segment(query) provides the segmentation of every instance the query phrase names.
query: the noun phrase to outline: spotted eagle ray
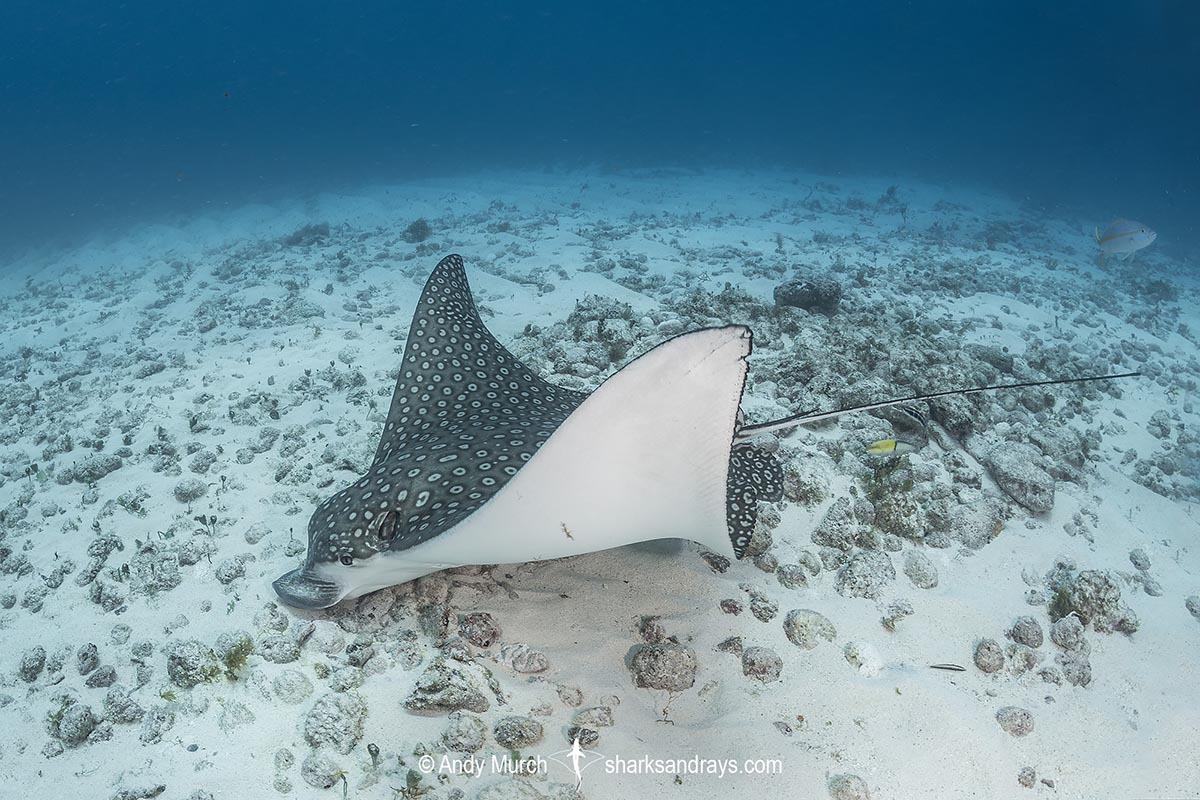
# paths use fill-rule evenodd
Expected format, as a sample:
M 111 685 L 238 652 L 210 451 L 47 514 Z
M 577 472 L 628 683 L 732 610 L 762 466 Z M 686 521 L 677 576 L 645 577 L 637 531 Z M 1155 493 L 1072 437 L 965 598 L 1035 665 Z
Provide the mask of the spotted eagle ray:
M 726 557 L 743 558 L 754 530 L 759 502 L 782 499 L 782 465 L 774 454 L 748 441 L 755 435 L 837 416 L 951 394 L 1119 377 L 1099 376 L 947 391 L 744 425 L 740 408 L 753 334 L 742 324 L 703 329 L 673 337 L 630 362 L 588 394 L 545 382 L 506 350 L 486 328 L 476 308 L 460 255 L 449 255 L 436 266 L 423 290 L 413 317 L 394 394 L 372 465 L 364 476 L 319 504 L 308 522 L 309 544 L 304 564 L 278 578 L 272 585 L 289 606 L 320 609 L 453 566 L 545 560 L 659 539 L 691 539 Z

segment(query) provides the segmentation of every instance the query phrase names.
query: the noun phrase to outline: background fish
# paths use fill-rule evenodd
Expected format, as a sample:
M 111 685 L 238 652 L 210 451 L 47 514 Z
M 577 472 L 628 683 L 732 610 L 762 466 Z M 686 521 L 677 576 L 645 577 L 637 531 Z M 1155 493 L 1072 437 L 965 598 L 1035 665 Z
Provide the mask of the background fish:
M 924 445 L 919 445 L 915 443 L 899 439 L 884 439 L 872 442 L 866 446 L 866 453 L 873 455 L 894 455 L 914 452 L 920 449 Z
M 1094 232 L 1103 257 L 1114 255 L 1123 260 L 1131 257 L 1133 253 L 1151 244 L 1156 239 L 1157 233 L 1142 223 L 1125 219 L 1116 219 L 1109 224 L 1102 233 L 1097 227 Z

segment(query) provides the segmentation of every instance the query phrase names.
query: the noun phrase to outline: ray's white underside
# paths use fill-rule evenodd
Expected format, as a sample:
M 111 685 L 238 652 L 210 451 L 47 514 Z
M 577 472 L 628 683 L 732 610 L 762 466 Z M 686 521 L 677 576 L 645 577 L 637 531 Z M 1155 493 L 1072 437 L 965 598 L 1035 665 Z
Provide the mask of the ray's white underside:
M 690 332 L 662 344 L 618 371 L 584 401 L 503 489 L 470 517 L 436 537 L 413 548 L 374 557 L 355 569 L 350 598 L 454 566 L 546 560 L 665 538 L 688 538 L 733 558 L 726 517 L 726 486 L 730 451 L 751 345 L 751 332 L 741 325 Z

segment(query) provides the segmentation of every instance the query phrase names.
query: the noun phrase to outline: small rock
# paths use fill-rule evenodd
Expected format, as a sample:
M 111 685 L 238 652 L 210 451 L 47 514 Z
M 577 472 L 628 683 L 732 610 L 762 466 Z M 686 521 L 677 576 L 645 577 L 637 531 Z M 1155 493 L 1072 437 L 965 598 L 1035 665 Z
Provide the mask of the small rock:
M 1193 595 L 1187 597 L 1185 600 L 1185 606 L 1191 615 L 1199 621 L 1200 621 L 1200 596 Z
M 269 634 L 261 638 L 256 649 L 256 653 L 268 662 L 280 664 L 296 662 L 300 656 L 300 641 L 294 636 L 289 633 Z
M 666 319 L 659 323 L 656 328 L 658 335 L 665 338 L 670 338 L 682 333 L 685 329 L 685 325 L 680 319 Z
M 474 612 L 462 616 L 459 621 L 459 632 L 462 637 L 477 647 L 488 648 L 501 637 L 501 627 L 492 614 L 485 612 Z
M 1055 660 L 1062 668 L 1062 674 L 1065 680 L 1072 685 L 1086 687 L 1092 682 L 1092 669 L 1085 649 L 1081 648 L 1077 650 L 1071 650 L 1057 655 Z M 1082 643 L 1086 646 L 1086 642 Z
M 165 792 L 166 788 L 165 784 L 154 784 L 131 788 L 123 788 L 119 790 L 113 795 L 111 800 L 148 800 L 159 796 Z
M 263 609 L 254 615 L 254 623 L 257 628 L 274 632 L 285 632 L 289 625 L 288 615 L 283 612 L 276 603 L 271 602 L 264 605 Z
M 577 712 L 574 716 L 573 720 L 574 724 L 591 727 L 612 727 L 614 723 L 613 711 L 611 706 L 597 706 Z
M 347 663 L 353 667 L 363 667 L 376 653 L 374 642 L 370 635 L 360 634 L 346 647 L 345 652 Z
M 1026 766 L 1022 768 L 1018 774 L 1018 783 L 1025 788 L 1033 788 L 1036 782 L 1036 773 L 1034 768 Z
M 754 615 L 757 620 L 761 622 L 768 622 L 774 619 L 776 614 L 779 614 L 779 604 L 760 591 L 750 590 L 750 613 Z
M 1131 635 L 1139 629 L 1140 624 L 1139 617 L 1132 609 L 1123 606 L 1118 609 L 1117 614 L 1101 622 L 1096 622 L 1096 630 L 1103 632 L 1114 630 L 1127 635 Z
M 516 716 L 504 717 L 493 726 L 493 733 L 498 744 L 511 750 L 520 750 L 541 741 L 543 734 L 543 726 L 535 720 L 528 717 Z
M 1129 558 L 1132 564 L 1140 571 L 1146 571 L 1150 568 L 1151 564 L 1150 560 L 1145 550 L 1141 548 L 1133 549 L 1129 554 Z
M 1062 673 L 1055 667 L 1049 666 L 1040 670 L 1038 674 L 1044 682 L 1056 685 L 1061 685 L 1063 678 Z
M 1146 427 L 1147 431 L 1157 438 L 1162 439 L 1169 438 L 1171 431 L 1171 425 L 1170 416 L 1167 411 L 1163 409 L 1159 409 L 1152 414 Z
M 524 674 L 532 674 L 544 672 L 550 667 L 546 655 L 522 643 L 504 644 L 501 649 L 501 661 L 511 666 L 514 671 Z
M 728 638 L 717 644 L 715 649 L 719 652 L 733 653 L 740 655 L 743 650 L 743 646 L 742 637 L 734 636 Z
M 577 726 L 570 726 L 566 732 L 566 738 L 569 743 L 573 743 L 578 741 L 582 749 L 590 749 L 599 743 L 600 736 L 597 731 L 585 727 Z
M 805 310 L 829 313 L 836 310 L 842 296 L 842 286 L 835 280 L 825 276 L 815 276 L 810 278 L 788 281 L 775 287 L 773 294 L 776 305 L 800 308 Z
M 559 686 L 557 689 L 558 696 L 561 702 L 570 707 L 579 707 L 583 701 L 582 691 L 578 688 L 563 686 Z
M 89 688 L 106 688 L 112 686 L 118 678 L 115 668 L 110 665 L 102 665 L 90 674 L 84 684 Z
M 840 569 L 835 580 L 835 588 L 838 593 L 846 597 L 877 598 L 887 584 L 895 579 L 895 570 L 890 558 L 885 552 L 874 550 L 857 550 Z
M 1026 443 L 1003 442 L 995 445 L 982 455 L 981 460 L 996 483 L 1018 503 L 1034 513 L 1048 512 L 1054 505 L 1055 482 L 1042 466 L 1043 457 L 1040 451 Z
M 140 721 L 146 713 L 137 702 L 131 699 L 123 688 L 114 686 L 107 692 L 104 703 L 105 718 L 114 724 L 126 724 Z
M 1088 570 L 1079 573 L 1070 586 L 1067 597 L 1069 608 L 1077 613 L 1084 624 L 1113 618 L 1118 616 L 1121 593 L 1119 585 L 1105 573 L 1097 570 Z
M 775 573 L 779 566 L 778 559 L 772 554 L 768 552 L 762 552 L 754 556 L 752 560 L 755 567 L 766 573 L 770 574 Z M 795 588 L 797 587 L 791 586 L 787 588 Z
M 214 652 L 200 641 L 194 640 L 172 642 L 166 647 L 168 676 L 173 684 L 181 688 L 189 688 L 214 680 L 221 672 Z
M 764 647 L 748 647 L 742 651 L 742 664 L 743 674 L 764 683 L 772 682 L 779 679 L 783 665 L 781 658 L 772 650 Z
M 996 718 L 1002 729 L 1015 737 L 1022 737 L 1032 732 L 1034 725 L 1033 718 L 1029 710 L 1013 706 L 1007 706 L 1000 709 L 996 714 Z
M 27 683 L 32 683 L 38 678 L 45 666 L 46 660 L 46 651 L 44 647 L 38 645 L 25 651 L 22 657 L 18 670 L 18 676 Z
M 76 703 L 67 708 L 58 723 L 58 737 L 66 747 L 76 747 L 84 742 L 96 727 L 98 721 L 90 707 L 82 704 Z
M 1013 674 L 1020 675 L 1035 669 L 1042 659 L 1042 655 L 1035 650 L 1025 645 L 1015 642 L 1006 647 L 1006 655 L 1010 670 Z
M 1068 615 L 1058 620 L 1052 625 L 1050 637 L 1053 643 L 1066 650 L 1073 650 L 1079 647 L 1083 640 L 1084 628 L 1079 618 L 1073 615 Z
M 247 544 L 253 545 L 258 543 L 271 533 L 271 528 L 260 521 L 251 525 L 244 534 L 244 539 Z
M 904 571 L 915 587 L 923 589 L 930 589 L 938 586 L 938 574 L 935 566 L 925 553 L 919 550 L 911 549 L 905 553 Z
M 843 647 L 843 654 L 847 662 L 865 676 L 872 677 L 879 675 L 883 668 L 883 659 L 874 646 L 868 643 L 850 641 Z
M 254 651 L 266 661 L 279 664 L 292 663 L 300 658 L 300 648 L 318 627 L 312 622 L 302 622 L 286 633 L 272 633 L 258 640 L 258 648 Z
M 870 794 L 864 780 L 859 776 L 852 774 L 835 774 L 828 779 L 827 787 L 831 800 L 870 800 Z
M 364 670 L 356 667 L 347 666 L 336 669 L 329 678 L 329 687 L 336 692 L 345 692 L 361 686 L 365 683 L 366 676 Z
M 778 566 L 776 570 L 776 576 L 780 584 L 786 588 L 791 589 L 801 589 L 807 587 L 807 575 L 804 568 L 798 564 L 784 564 Z
M 86 457 L 69 469 L 70 476 L 77 482 L 86 484 L 95 482 L 118 469 L 123 465 L 121 458 L 112 454 L 96 454 Z
M 480 713 L 487 711 L 490 705 L 488 699 L 480 689 L 476 680 L 460 665 L 439 655 L 418 679 L 412 692 L 403 704 L 408 710 L 420 714 L 447 714 L 454 711 L 468 710 Z
M 142 728 L 138 738 L 145 744 L 156 744 L 161 742 L 163 734 L 172 728 L 175 722 L 175 712 L 166 704 L 158 704 L 144 714 Z
M 645 645 L 635 654 L 632 660 L 631 668 L 635 685 L 641 688 L 658 689 L 677 692 L 690 688 L 694 685 L 697 662 L 694 651 L 683 645 L 671 643 Z
M 668 634 L 665 627 L 662 623 L 660 618 L 656 616 L 644 616 L 639 620 L 638 627 L 638 633 L 642 641 L 649 643 L 660 643 L 668 640 Z
M 301 774 L 304 781 L 314 788 L 325 789 L 333 787 L 341 777 L 343 770 L 331 759 L 325 755 L 313 752 L 309 754 L 303 761 L 301 767 Z
M 794 645 L 810 651 L 819 644 L 820 640 L 833 641 L 837 634 L 835 627 L 825 616 L 811 609 L 798 609 L 789 612 L 784 622 L 784 629 L 787 637 Z
M 744 607 L 741 602 L 736 599 L 730 598 L 720 600 L 719 607 L 724 613 L 732 615 L 740 615 L 744 609 Z
M 99 658 L 97 646 L 93 643 L 86 643 L 81 646 L 77 652 L 76 657 L 77 668 L 80 675 L 87 675 L 99 666 Z
M 752 591 L 750 598 L 750 609 L 753 616 L 760 621 L 766 623 L 774 619 L 778 612 L 778 605 L 775 601 L 758 591 Z
M 1005 660 L 1003 652 L 999 644 L 991 638 L 981 640 L 975 649 L 974 660 L 977 667 L 985 673 L 994 673 L 998 671 L 1004 666 Z
M 1035 649 L 1041 647 L 1044 642 L 1044 633 L 1038 621 L 1033 616 L 1021 616 L 1016 619 L 1008 634 L 1013 641 Z
M 314 689 L 312 681 L 302 672 L 292 669 L 287 669 L 276 676 L 272 682 L 272 687 L 275 694 L 279 699 L 288 704 L 293 705 L 301 703 L 311 695 Z
M 441 735 L 441 742 L 449 751 L 463 753 L 475 753 L 485 745 L 487 729 L 485 724 L 478 716 L 460 711 L 449 714 L 447 727 Z
M 205 495 L 208 490 L 207 482 L 195 477 L 187 477 L 180 480 L 176 485 L 174 489 L 174 496 L 180 503 L 189 504 Z
M 304 736 L 312 747 L 330 746 L 340 754 L 349 754 L 362 737 L 367 707 L 361 697 L 353 693 L 329 693 L 320 698 L 306 715 L 304 723 Z
M 236 556 L 232 556 L 221 561 L 217 566 L 214 573 L 218 581 L 223 584 L 227 585 L 244 576 L 246 571 L 245 563 L 247 559 L 241 555 Z
M 894 601 L 888 605 L 883 616 L 880 621 L 883 627 L 889 631 L 894 631 L 898 622 L 914 613 L 914 609 L 909 601 L 902 599 Z

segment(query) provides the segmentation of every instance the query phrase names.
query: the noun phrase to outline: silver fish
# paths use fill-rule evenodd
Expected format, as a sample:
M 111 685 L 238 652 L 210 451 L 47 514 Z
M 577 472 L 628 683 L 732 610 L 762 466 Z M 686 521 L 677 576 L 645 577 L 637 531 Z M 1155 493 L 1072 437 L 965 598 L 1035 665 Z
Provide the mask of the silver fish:
M 1097 226 L 1094 232 L 1094 236 L 1099 245 L 1102 257 L 1115 256 L 1123 260 L 1130 258 L 1135 252 L 1148 246 L 1156 240 L 1157 233 L 1144 224 L 1126 219 L 1116 219 L 1111 222 L 1102 233 Z

